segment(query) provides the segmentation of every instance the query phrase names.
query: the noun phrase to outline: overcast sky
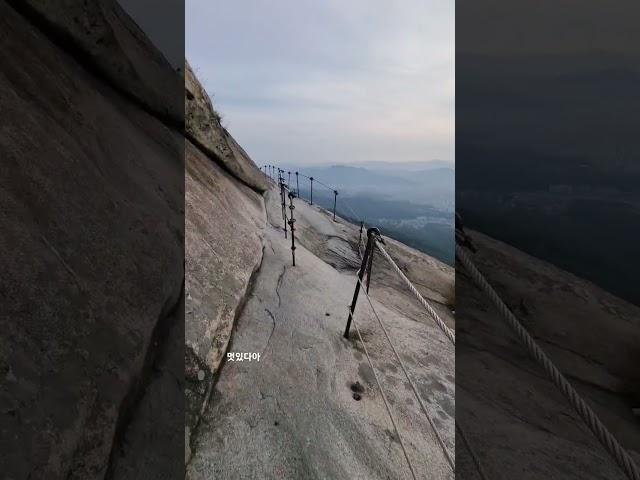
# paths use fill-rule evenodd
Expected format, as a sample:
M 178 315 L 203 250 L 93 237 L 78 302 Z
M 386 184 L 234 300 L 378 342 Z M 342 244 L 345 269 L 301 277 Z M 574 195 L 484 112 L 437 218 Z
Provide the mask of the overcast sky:
M 353 163 L 372 160 L 397 161 L 454 160 L 454 77 L 454 2 L 450 0 L 410 0 L 396 1 L 348 0 L 258 0 L 214 3 L 209 0 L 187 0 L 186 5 L 186 56 L 210 95 L 230 132 L 259 165 L 271 163 L 309 164 L 318 163 Z

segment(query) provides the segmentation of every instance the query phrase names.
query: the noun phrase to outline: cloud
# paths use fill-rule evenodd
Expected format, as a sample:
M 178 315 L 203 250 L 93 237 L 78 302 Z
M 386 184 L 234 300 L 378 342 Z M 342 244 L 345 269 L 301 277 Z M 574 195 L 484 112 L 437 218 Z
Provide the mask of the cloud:
M 371 160 L 404 161 L 439 159 L 454 160 L 454 5 L 450 0 L 317 2 L 312 0 L 223 2 L 191 0 L 186 3 L 186 54 L 225 119 L 231 132 L 259 164 L 280 162 L 294 164 L 356 162 Z

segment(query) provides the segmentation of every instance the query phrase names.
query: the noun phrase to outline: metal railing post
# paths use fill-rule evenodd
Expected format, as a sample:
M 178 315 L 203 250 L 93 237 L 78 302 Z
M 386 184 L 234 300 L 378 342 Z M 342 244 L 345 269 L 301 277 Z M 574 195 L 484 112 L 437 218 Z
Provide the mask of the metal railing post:
M 364 223 L 362 220 L 360 223 L 359 237 L 358 246 L 358 252 L 361 257 L 362 257 L 361 248 L 360 249 L 361 244 L 361 240 L 364 224 Z
M 336 204 L 338 192 L 337 190 L 334 190 L 334 198 L 333 215 L 333 219 L 335 222 L 336 218 Z
M 351 304 L 349 308 L 349 314 L 344 334 L 344 338 L 349 338 L 349 331 L 358 297 L 360 289 L 360 285 L 368 265 L 369 257 L 373 252 L 375 237 L 380 235 L 379 230 L 374 227 L 367 229 L 368 241 L 358 274 L 358 279 Z
M 310 189 L 310 204 L 313 205 L 313 177 L 310 177 L 311 186 Z
M 290 183 L 291 177 L 291 173 L 292 172 L 288 171 L 288 180 L 287 184 L 289 191 L 290 189 Z
M 296 192 L 298 196 L 299 198 L 300 196 L 299 183 L 299 179 L 298 174 L 299 172 L 296 171 L 295 173 L 296 177 Z
M 289 208 L 290 210 L 290 218 L 289 222 L 291 234 L 291 241 L 292 259 L 292 263 L 295 267 L 295 236 L 294 234 L 295 230 L 294 222 L 295 224 L 294 211 L 295 207 L 293 203 L 293 199 L 296 195 L 290 191 L 288 195 L 290 202 Z
M 367 271 L 366 292 L 369 293 L 370 282 L 371 280 L 372 266 L 375 250 L 375 242 L 374 240 L 368 259 Z
M 287 237 L 287 226 L 286 205 L 286 200 L 284 190 L 284 184 L 281 177 L 280 178 L 280 183 L 281 203 L 281 207 L 284 224 L 284 226 L 285 240 Z

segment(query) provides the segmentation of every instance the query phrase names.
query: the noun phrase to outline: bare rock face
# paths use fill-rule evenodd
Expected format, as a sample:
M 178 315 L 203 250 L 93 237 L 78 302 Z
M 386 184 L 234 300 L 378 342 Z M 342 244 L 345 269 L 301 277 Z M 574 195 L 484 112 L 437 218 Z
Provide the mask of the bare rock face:
M 209 398 L 215 377 L 228 345 L 235 319 L 243 308 L 253 275 L 261 264 L 263 252 L 262 234 L 266 221 L 264 202 L 261 194 L 267 187 L 266 179 L 246 153 L 223 127 L 207 93 L 195 76 L 189 64 L 185 61 L 185 108 L 187 137 L 185 155 L 186 213 L 186 250 L 185 374 L 187 383 L 185 391 L 187 412 L 185 429 L 186 459 L 190 458 L 191 433 L 196 427 Z
M 207 394 L 209 386 L 226 350 L 235 318 L 243 304 L 252 274 L 259 267 L 262 257 L 262 244 L 260 233 L 265 224 L 264 202 L 261 196 L 238 180 L 230 176 L 218 165 L 187 140 L 186 149 L 186 297 L 185 372 L 188 384 L 187 390 L 188 426 L 194 426 Z
M 82 479 L 103 478 L 110 467 L 111 455 L 149 381 L 148 372 L 174 323 L 183 321 L 180 311 L 184 274 L 183 251 L 183 136 L 149 114 L 89 70 L 7 3 L 0 1 L 0 111 L 0 155 L 3 164 L 0 173 L 0 247 L 4 253 L 0 258 L 0 332 L 0 471 L 4 478 L 59 478 Z M 33 6 L 53 14 L 54 5 L 47 2 L 29 2 Z M 70 8 L 81 2 L 64 2 Z M 96 61 L 105 59 L 97 52 Z M 66 19 L 56 17 L 62 26 Z M 80 34 L 72 28 L 69 35 Z
M 402 271 L 450 328 L 455 329 L 455 318 L 452 312 L 455 308 L 455 270 L 448 265 L 419 251 L 390 238 L 386 238 L 384 247 Z M 404 282 L 379 251 L 375 250 L 373 261 L 377 267 L 373 271 L 371 282 L 387 290 L 389 303 L 408 313 L 411 309 L 405 298 L 406 296 L 413 299 L 413 295 Z
M 295 267 L 292 263 L 291 231 L 284 237 L 281 198 L 275 187 L 264 195 L 268 221 L 263 231 L 265 246 L 261 264 L 243 308 L 234 325 L 231 351 L 259 353 L 259 361 L 226 361 L 215 384 L 211 398 L 191 443 L 191 456 L 185 477 L 191 480 L 218 478 L 350 478 L 383 479 L 410 478 L 410 473 L 376 381 L 382 385 L 418 479 L 452 479 L 454 475 L 404 372 L 405 367 L 449 453 L 454 449 L 454 348 L 415 299 L 405 295 L 404 284 L 397 288 L 390 283 L 391 273 L 382 257 L 372 268 L 381 275 L 372 279 L 370 294 L 376 315 L 362 292 L 357 305 L 350 340 L 343 337 L 347 314 L 356 283 L 355 271 L 358 231 L 355 226 L 297 198 L 293 199 L 295 219 Z M 430 275 L 443 281 L 442 288 L 453 286 L 453 270 L 443 271 L 426 256 L 398 244 L 391 249 L 393 256 L 424 270 L 422 280 Z M 403 367 L 398 362 L 375 316 L 379 315 L 401 356 Z M 417 287 L 428 296 L 432 288 Z M 371 369 L 367 358 L 371 358 L 376 373 Z
M 305 203 L 305 209 L 296 211 L 296 236 L 302 244 L 325 262 L 340 271 L 350 271 L 357 270 L 361 263 L 357 245 L 360 240 L 366 245 L 367 233 L 366 227 L 360 234 L 359 227 L 337 216 L 333 221 L 331 213 L 317 206 L 310 206 Z M 455 302 L 455 272 L 453 268 L 423 253 L 390 238 L 386 238 L 384 248 L 404 273 L 450 327 L 455 329 L 455 319 L 452 313 Z M 371 284 L 376 289 L 386 291 L 380 293 L 388 303 L 407 314 L 412 313 L 412 308 L 415 298 L 404 282 L 376 248 L 374 252 Z M 418 312 L 422 312 L 423 306 L 418 306 Z M 299 214 L 304 211 L 305 215 Z
M 49 33 L 81 55 L 85 64 L 95 69 L 117 88 L 136 98 L 142 105 L 164 119 L 180 127 L 184 122 L 184 105 L 175 93 L 182 88 L 183 78 L 152 45 L 144 34 L 115 0 L 96 1 L 66 0 L 57 3 L 45 0 L 18 0 L 11 3 L 36 21 Z
M 488 477 L 520 478 L 625 479 L 625 475 L 592 433 L 587 428 L 567 400 L 532 359 L 490 302 L 475 286 L 462 268 L 457 277 L 464 295 L 458 298 L 456 358 L 465 365 L 457 375 L 456 420 L 465 431 Z M 612 295 L 587 281 L 477 232 L 469 232 L 479 251 L 472 256 L 475 263 L 542 348 L 622 444 L 639 461 L 640 429 L 631 409 L 640 404 L 640 309 Z M 474 478 L 475 468 L 469 463 L 469 471 L 458 472 Z M 458 458 L 466 456 L 461 443 Z
M 223 129 L 206 93 L 187 64 L 186 77 L 186 262 L 185 363 L 187 418 L 185 434 L 186 478 L 304 478 L 327 474 L 332 478 L 389 478 L 407 468 L 398 449 L 391 447 L 388 418 L 361 350 L 342 338 L 345 310 L 354 288 L 353 273 L 360 263 L 356 248 L 357 227 L 341 219 L 334 221 L 326 211 L 296 199 L 296 267 L 291 267 L 290 237 L 284 238 L 281 204 L 275 189 L 260 193 L 269 184 L 234 139 Z M 419 379 L 416 387 L 427 401 L 449 452 L 453 447 L 453 347 L 437 330 L 420 304 L 395 282 L 382 258 L 376 266 L 373 292 L 392 308 L 380 307 L 396 339 L 400 337 L 406 361 Z M 421 464 L 422 478 L 453 478 L 442 449 L 425 431 L 430 428 L 401 377 L 386 344 L 372 330 L 373 324 L 362 298 L 357 317 L 370 349 L 395 396 L 391 401 L 402 409 L 403 431 L 413 441 L 413 458 L 429 459 L 429 465 Z M 419 287 L 431 298 L 444 302 L 444 292 L 453 288 L 453 270 L 398 243 L 389 247 L 424 285 Z M 260 363 L 224 362 L 226 350 L 260 355 Z M 358 381 L 365 385 L 356 399 L 349 386 Z M 451 325 L 454 317 L 446 305 L 437 306 Z M 313 449 L 309 433 L 313 432 Z
M 265 177 L 245 152 L 221 125 L 219 115 L 214 109 L 208 95 L 196 77 L 189 64 L 185 61 L 185 106 L 186 128 L 188 137 L 212 158 L 219 162 L 224 169 L 253 189 L 262 193 L 268 188 Z

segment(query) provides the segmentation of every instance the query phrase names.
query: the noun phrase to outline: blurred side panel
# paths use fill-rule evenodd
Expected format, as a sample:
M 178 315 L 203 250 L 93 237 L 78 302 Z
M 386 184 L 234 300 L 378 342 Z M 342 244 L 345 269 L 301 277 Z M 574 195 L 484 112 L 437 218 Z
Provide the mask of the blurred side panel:
M 0 1 L 0 272 L 0 470 L 4 479 L 184 478 L 184 86 L 182 60 L 175 64 L 176 54 L 184 51 L 184 4 L 166 1 L 164 7 L 121 5 L 114 1 L 26 1 Z
M 531 2 L 496 0 L 481 2 L 461 0 L 456 3 L 456 208 L 475 250 L 463 249 L 512 312 L 614 436 L 636 465 L 640 464 L 640 292 L 637 246 L 640 242 L 640 34 L 638 2 L 552 1 Z M 634 469 L 620 465 L 527 351 L 491 301 L 479 289 L 459 260 L 456 266 L 457 331 L 456 364 L 457 478 L 502 479 L 626 479 Z

